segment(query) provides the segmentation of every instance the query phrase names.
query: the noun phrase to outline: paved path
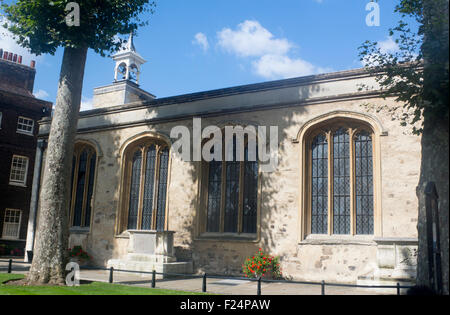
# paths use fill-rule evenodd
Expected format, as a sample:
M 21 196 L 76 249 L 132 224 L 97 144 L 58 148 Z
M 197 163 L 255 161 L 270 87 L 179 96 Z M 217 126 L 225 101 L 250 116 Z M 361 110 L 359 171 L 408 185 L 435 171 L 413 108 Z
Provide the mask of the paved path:
M 257 283 L 251 281 L 239 280 L 208 279 L 207 284 L 207 293 L 230 295 L 256 295 L 257 291 Z M 262 282 L 261 289 L 263 295 L 321 295 L 321 285 L 290 284 L 292 283 L 266 283 Z M 202 288 L 202 278 L 190 279 L 158 279 L 156 282 L 156 288 L 185 291 L 194 292 L 201 292 Z M 338 287 L 326 286 L 325 293 L 328 295 L 366 295 L 389 294 L 396 294 L 396 290 L 394 289 L 381 292 L 377 289 Z M 151 275 L 142 275 L 114 272 L 114 283 L 120 284 L 151 288 Z M 108 282 L 109 278 L 109 272 L 101 270 L 81 270 L 81 280 L 101 282 Z M 28 269 L 28 265 L 14 264 L 13 269 L 13 273 L 26 273 Z M 8 263 L 0 262 L 0 272 L 6 272 Z

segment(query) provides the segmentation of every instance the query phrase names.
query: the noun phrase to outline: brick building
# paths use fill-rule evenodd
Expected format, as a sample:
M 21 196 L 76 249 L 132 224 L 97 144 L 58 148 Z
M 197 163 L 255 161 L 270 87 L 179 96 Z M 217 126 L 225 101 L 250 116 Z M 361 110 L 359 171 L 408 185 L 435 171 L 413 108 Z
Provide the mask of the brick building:
M 33 95 L 33 89 L 36 71 L 34 60 L 30 66 L 22 65 L 22 57 L 9 52 L 4 52 L 0 47 L 0 255 L 22 255 L 26 240 L 35 156 L 37 143 L 38 121 L 51 113 L 52 103 L 37 99 Z

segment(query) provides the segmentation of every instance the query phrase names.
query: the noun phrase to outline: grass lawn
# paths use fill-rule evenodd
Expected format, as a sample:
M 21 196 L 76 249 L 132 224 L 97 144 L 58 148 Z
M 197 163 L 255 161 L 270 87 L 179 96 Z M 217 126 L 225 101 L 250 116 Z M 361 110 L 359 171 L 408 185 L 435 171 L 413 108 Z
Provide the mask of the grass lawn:
M 120 285 L 94 282 L 90 284 L 82 285 L 78 287 L 53 287 L 49 286 L 35 287 L 29 287 L 5 285 L 3 283 L 10 280 L 16 280 L 24 278 L 24 275 L 12 274 L 0 274 L 0 295 L 202 295 L 199 293 L 187 292 L 168 290 L 143 288 Z

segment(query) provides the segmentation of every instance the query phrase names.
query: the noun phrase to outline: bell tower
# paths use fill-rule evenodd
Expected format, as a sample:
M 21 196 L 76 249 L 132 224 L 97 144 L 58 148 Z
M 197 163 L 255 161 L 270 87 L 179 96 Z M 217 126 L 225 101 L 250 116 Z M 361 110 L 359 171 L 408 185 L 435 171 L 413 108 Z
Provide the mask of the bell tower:
M 134 43 L 133 33 L 131 33 L 125 47 L 112 57 L 115 63 L 114 74 L 114 82 L 110 85 L 97 88 L 94 89 L 94 95 L 93 104 L 95 108 L 103 108 L 117 106 L 132 103 L 149 101 L 155 99 L 155 96 L 141 89 L 139 86 L 141 70 L 141 66 L 146 63 L 146 60 L 137 53 Z
M 115 67 L 115 73 L 114 82 L 125 80 L 131 81 L 139 85 L 139 79 L 141 71 L 141 67 L 146 61 L 137 53 L 134 45 L 134 41 L 133 34 L 131 33 L 128 40 L 127 44 L 123 50 L 112 57 L 116 64 Z

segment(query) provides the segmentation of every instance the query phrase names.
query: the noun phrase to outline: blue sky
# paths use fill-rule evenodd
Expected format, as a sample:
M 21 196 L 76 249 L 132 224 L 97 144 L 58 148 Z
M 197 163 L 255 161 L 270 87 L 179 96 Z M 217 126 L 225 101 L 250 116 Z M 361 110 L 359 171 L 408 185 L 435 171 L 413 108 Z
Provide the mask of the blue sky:
M 358 47 L 366 40 L 378 41 L 384 49 L 394 51 L 397 45 L 388 37 L 388 31 L 401 17 L 393 12 L 397 1 L 380 0 L 380 27 L 370 27 L 366 25 L 366 5 L 370 0 L 244 0 L 157 0 L 155 15 L 148 16 L 150 22 L 149 26 L 139 29 L 135 42 L 136 49 L 148 62 L 142 67 L 141 88 L 159 97 L 163 97 L 312 74 L 352 69 L 362 67 L 358 57 Z M 35 96 L 51 101 L 55 101 L 62 54 L 62 48 L 54 56 L 46 55 L 35 58 L 16 46 L 4 32 L 0 32 L 0 48 L 24 54 L 25 63 L 34 58 L 37 62 L 37 74 L 35 84 Z M 110 59 L 102 57 L 90 51 L 88 56 L 83 91 L 83 109 L 91 108 L 93 88 L 113 83 L 114 62 Z

